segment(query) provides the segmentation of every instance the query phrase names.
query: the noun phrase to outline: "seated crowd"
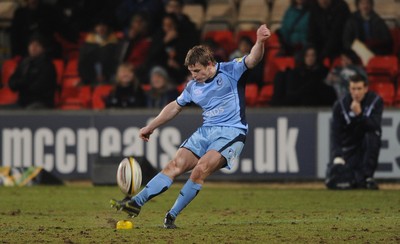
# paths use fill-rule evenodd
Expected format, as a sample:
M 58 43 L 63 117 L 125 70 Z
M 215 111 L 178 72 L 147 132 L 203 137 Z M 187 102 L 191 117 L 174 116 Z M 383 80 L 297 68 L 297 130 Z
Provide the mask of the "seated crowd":
M 3 74 L 1 90 L 8 89 L 18 94 L 18 100 L 11 102 L 0 102 L 0 106 L 7 108 L 62 108 L 69 93 L 79 98 L 82 87 L 89 87 L 89 98 L 99 86 L 107 86 L 107 92 L 101 98 L 105 108 L 160 108 L 177 97 L 190 77 L 184 62 L 187 51 L 194 45 L 201 44 L 210 46 L 219 62 L 247 56 L 253 44 L 255 31 L 247 31 L 245 35 L 232 35 L 231 45 L 222 43 L 198 28 L 183 11 L 184 4 L 195 2 L 207 7 L 207 1 L 162 0 L 130 1 L 75 1 L 58 0 L 54 5 L 49 5 L 40 0 L 28 0 L 27 5 L 16 10 L 10 31 L 12 59 L 18 64 L 10 78 Z M 366 64 L 353 50 L 355 41 L 375 55 L 397 55 L 390 29 L 385 22 L 374 10 L 374 0 L 354 0 L 357 10 L 351 13 L 345 0 L 292 0 L 282 19 L 280 27 L 273 34 L 278 38 L 275 44 L 267 43 L 265 59 L 247 75 L 247 83 L 258 87 L 257 92 L 266 87 L 270 88 L 266 99 L 250 104 L 254 106 L 332 106 L 337 99 L 348 93 L 349 77 L 358 74 L 369 79 Z M 294 63 L 282 68 L 272 68 L 282 58 L 292 58 Z M 62 67 L 57 67 L 52 60 L 62 60 Z M 82 108 L 96 108 L 88 101 Z M 77 81 L 73 84 L 64 81 L 75 77 Z M 397 87 L 395 79 L 392 84 L 393 90 Z M 67 69 L 74 69 L 68 74 Z M 259 94 L 248 94 L 255 97 Z M 50 14 L 37 14 L 45 12 Z

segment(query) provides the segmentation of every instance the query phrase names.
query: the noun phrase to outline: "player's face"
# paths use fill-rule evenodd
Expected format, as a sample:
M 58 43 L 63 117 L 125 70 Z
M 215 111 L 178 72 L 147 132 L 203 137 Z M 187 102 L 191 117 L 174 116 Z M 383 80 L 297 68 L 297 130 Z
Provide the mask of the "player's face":
M 349 86 L 349 90 L 352 98 L 354 101 L 361 102 L 363 99 L 368 90 L 368 87 L 363 83 L 365 82 L 350 82 Z
M 205 66 L 198 63 L 194 64 L 196 65 L 192 65 L 188 66 L 188 70 L 190 71 L 192 76 L 194 80 L 201 83 L 206 81 L 207 79 L 211 78 L 212 74 L 212 69 L 213 65 L 210 63 L 209 65 Z

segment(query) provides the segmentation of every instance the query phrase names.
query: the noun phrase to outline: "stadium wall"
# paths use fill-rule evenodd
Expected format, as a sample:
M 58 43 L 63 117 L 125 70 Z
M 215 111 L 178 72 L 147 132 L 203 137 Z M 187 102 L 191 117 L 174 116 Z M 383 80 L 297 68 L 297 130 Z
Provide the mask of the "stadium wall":
M 0 165 L 16 167 L 41 166 L 54 175 L 65 180 L 86 180 L 91 178 L 92 166 L 98 157 L 118 156 L 122 157 L 132 155 L 145 156 L 154 167 L 161 168 L 171 159 L 182 141 L 190 135 L 201 123 L 201 111 L 194 109 L 188 109 L 171 122 L 155 131 L 149 143 L 144 143 L 138 136 L 139 129 L 150 119 L 157 115 L 158 110 L 111 111 L 43 111 L 37 112 L 15 111 L 2 111 L 0 123 Z M 329 157 L 329 126 L 331 114 L 329 109 L 314 110 L 310 109 L 248 109 L 247 119 L 250 126 L 246 144 L 240 159 L 231 170 L 223 170 L 212 176 L 211 180 L 233 180 L 256 181 L 281 180 L 308 180 L 323 179 Z M 384 112 L 383 123 L 382 146 L 376 178 L 381 179 L 400 179 L 400 110 L 389 110 Z

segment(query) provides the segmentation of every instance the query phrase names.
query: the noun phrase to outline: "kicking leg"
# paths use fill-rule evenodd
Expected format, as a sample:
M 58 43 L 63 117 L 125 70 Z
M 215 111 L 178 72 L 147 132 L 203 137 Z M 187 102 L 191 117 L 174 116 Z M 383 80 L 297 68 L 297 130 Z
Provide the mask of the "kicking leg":
M 175 158 L 169 162 L 165 168 L 151 180 L 148 183 L 145 188 L 136 195 L 130 199 L 126 198 L 120 201 L 113 200 L 112 205 L 118 209 L 127 212 L 131 216 L 136 217 L 140 212 L 142 206 L 148 201 L 154 197 L 166 191 L 171 185 L 174 179 L 178 176 L 193 168 L 197 163 L 198 159 L 192 152 L 185 148 L 180 148 L 177 152 Z
M 171 209 L 166 215 L 164 222 L 164 228 L 176 228 L 174 223 L 175 219 L 180 212 L 193 200 L 201 189 L 203 184 L 206 177 L 210 175 L 217 170 L 218 170 L 226 164 L 226 159 L 218 151 L 212 150 L 206 153 L 198 162 L 194 168 L 191 174 L 190 178 L 183 187 L 175 203 Z

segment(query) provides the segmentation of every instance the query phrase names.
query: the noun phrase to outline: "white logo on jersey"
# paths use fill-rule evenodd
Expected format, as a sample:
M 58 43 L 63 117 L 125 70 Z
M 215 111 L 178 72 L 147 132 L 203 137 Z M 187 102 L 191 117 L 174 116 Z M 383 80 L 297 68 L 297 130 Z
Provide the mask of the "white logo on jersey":
M 218 107 L 220 108 L 216 108 L 212 110 L 208 111 L 204 113 L 206 115 L 204 116 L 211 117 L 216 116 L 224 112 L 224 111 L 223 107 Z

